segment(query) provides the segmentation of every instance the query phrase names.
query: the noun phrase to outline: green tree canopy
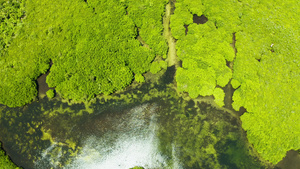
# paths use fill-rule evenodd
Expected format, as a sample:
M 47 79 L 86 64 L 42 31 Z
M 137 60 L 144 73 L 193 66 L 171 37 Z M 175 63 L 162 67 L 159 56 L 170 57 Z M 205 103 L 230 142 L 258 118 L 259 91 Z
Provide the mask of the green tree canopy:
M 296 150 L 300 149 L 300 140 L 299 135 L 300 127 L 298 123 L 299 119 L 300 92 L 297 88 L 300 84 L 299 76 L 300 72 L 299 29 L 300 25 L 299 21 L 300 2 L 293 0 L 286 1 L 252 0 L 234 1 L 207 1 L 177 0 L 174 14 L 171 19 L 171 28 L 173 36 L 178 40 L 176 44 L 177 54 L 182 63 L 182 67 L 177 70 L 176 77 L 178 90 L 188 92 L 191 97 L 195 98 L 199 95 L 214 95 L 217 104 L 222 105 L 223 92 L 217 86 L 224 87 L 231 79 L 231 85 L 236 89 L 233 95 L 233 108 L 238 111 L 242 106 L 248 111 L 241 117 L 243 127 L 247 132 L 248 138 L 262 157 L 274 164 L 278 162 L 285 156 L 286 152 L 292 149 Z M 200 16 L 204 15 L 209 19 L 206 23 L 197 25 L 191 21 L 193 14 Z M 226 62 L 233 62 L 232 71 L 226 66 Z M 231 46 L 236 47 L 236 52 Z M 236 42 L 232 43 L 234 38 Z
M 238 52 L 234 65 L 234 71 L 233 78 L 237 81 L 233 83 L 241 86 L 234 92 L 233 99 L 234 101 L 233 106 L 237 111 L 241 106 L 245 107 L 247 111 L 241 118 L 243 123 L 243 127 L 247 132 L 249 140 L 254 146 L 263 158 L 275 164 L 281 160 L 286 154 L 286 152 L 292 149 L 296 150 L 300 149 L 300 129 L 299 120 L 300 91 L 297 89 L 300 84 L 299 76 L 300 72 L 300 53 L 298 49 L 299 44 L 299 23 L 296 18 L 300 18 L 296 13 L 300 11 L 299 1 L 290 1 L 285 2 L 265 1 L 260 2 L 256 1 L 252 2 L 250 6 L 246 6 L 241 18 L 243 31 L 237 33 L 237 48 Z
M 18 169 L 20 168 L 16 166 L 5 153 L 1 147 L 1 141 L 0 143 L 0 164 L 1 168 L 6 169 Z
M 15 15 L 9 18 L 15 19 L 11 23 L 13 29 L 9 27 L 12 31 L 6 33 L 2 39 L 14 39 L 12 40 L 5 40 L 3 45 L 7 50 L 6 55 L 0 58 L 0 68 L 1 66 L 0 78 L 4 80 L 0 85 L 0 103 L 13 107 L 17 106 L 21 106 L 32 101 L 37 94 L 35 85 L 35 81 L 39 75 L 45 73 L 49 68 L 50 59 L 53 64 L 47 77 L 46 81 L 50 87 L 55 87 L 57 92 L 65 99 L 79 101 L 91 99 L 94 95 L 103 94 L 109 94 L 117 90 L 122 89 L 131 83 L 134 77 L 133 74 L 141 74 L 149 71 L 151 63 L 157 54 L 161 56 L 166 54 L 167 46 L 162 34 L 163 27 L 161 23 L 166 1 L 153 1 L 143 0 L 138 2 L 127 0 L 123 1 L 115 0 L 110 1 L 102 0 L 90 0 L 87 2 L 81 0 L 69 1 L 60 1 L 56 0 L 47 2 L 42 0 L 35 1 L 27 1 L 24 9 L 26 13 L 26 17 L 21 21 L 23 8 L 24 4 L 15 2 L 8 8 L 1 9 L 1 15 Z M 5 19 L 1 24 L 1 32 L 8 32 L 3 27 L 11 20 L 6 21 L 7 16 L 0 16 Z M 136 38 L 139 30 L 139 34 L 149 47 L 143 46 Z M 10 8 L 13 8 L 13 13 Z M 22 23 L 21 25 L 16 22 Z
M 210 17 L 208 16 L 213 15 L 215 9 L 211 8 L 208 2 L 204 3 L 199 3 L 195 1 L 182 0 L 177 2 L 176 3 L 176 8 L 174 14 L 171 18 L 171 28 L 172 34 L 178 40 L 176 44 L 177 54 L 180 60 L 182 60 L 182 68 L 179 68 L 176 74 L 177 87 L 179 91 L 188 92 L 191 97 L 194 98 L 198 97 L 199 95 L 204 96 L 213 95 L 216 86 L 224 87 L 230 80 L 232 76 L 232 70 L 225 64 L 234 60 L 235 56 L 234 49 L 231 47 L 233 30 L 229 28 L 228 24 L 236 24 L 238 20 L 232 19 L 229 23 L 217 25 L 216 23 L 220 22 L 218 18 Z M 193 14 L 199 16 L 204 15 L 209 17 L 208 23 L 202 24 L 193 23 Z M 233 2 L 228 3 L 232 9 L 230 12 L 239 7 Z M 219 105 L 223 105 L 221 100 L 217 101 Z M 221 9 L 225 8 L 218 5 Z

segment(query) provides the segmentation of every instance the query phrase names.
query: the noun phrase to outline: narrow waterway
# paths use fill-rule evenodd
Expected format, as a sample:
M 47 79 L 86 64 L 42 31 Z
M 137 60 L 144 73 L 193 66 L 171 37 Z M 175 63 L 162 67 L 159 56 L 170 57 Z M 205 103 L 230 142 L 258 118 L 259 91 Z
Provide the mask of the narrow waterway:
M 168 52 L 168 56 L 166 60 L 168 62 L 168 66 L 170 67 L 174 65 L 175 65 L 175 67 L 179 66 L 179 64 L 176 53 L 175 39 L 173 37 L 171 33 L 170 24 L 170 19 L 172 11 L 172 8 L 174 11 L 174 4 L 171 3 L 171 2 L 166 5 L 165 14 L 164 19 L 163 17 L 163 22 L 164 30 L 163 34 L 168 43 L 169 48 Z

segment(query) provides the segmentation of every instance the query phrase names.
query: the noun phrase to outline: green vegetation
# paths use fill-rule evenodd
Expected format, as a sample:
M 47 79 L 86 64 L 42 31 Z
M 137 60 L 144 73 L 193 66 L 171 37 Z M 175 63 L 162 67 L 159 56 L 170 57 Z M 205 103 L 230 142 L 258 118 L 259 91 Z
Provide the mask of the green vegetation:
M 218 106 L 224 106 L 224 88 L 229 82 L 235 90 L 232 107 L 237 111 L 243 106 L 247 111 L 241 118 L 243 127 L 247 132 L 248 139 L 254 146 L 263 159 L 275 164 L 283 158 L 288 150 L 300 150 L 300 132 L 299 117 L 300 103 L 300 79 L 299 23 L 300 2 L 293 0 L 281 2 L 273 0 L 243 0 L 215 1 L 177 0 L 175 10 L 170 23 L 172 35 L 177 39 L 176 48 L 178 57 L 182 62 L 182 66 L 177 69 L 176 75 L 177 89 L 181 92 L 187 92 L 191 98 L 213 95 Z M 166 62 L 155 58 L 166 57 L 168 47 L 162 35 L 163 29 L 162 20 L 167 0 L 90 0 L 86 2 L 82 0 L 66 1 L 55 0 L 51 1 L 38 0 L 34 1 L 16 0 L 0 1 L 0 103 L 12 107 L 22 106 L 34 100 L 37 95 L 36 79 L 50 69 L 50 73 L 47 77 L 47 84 L 66 100 L 81 101 L 91 100 L 95 95 L 103 94 L 108 95 L 129 85 L 134 79 L 141 83 L 145 82 L 144 73 L 149 71 L 154 74 L 167 67 Z M 165 139 L 176 140 L 177 147 L 187 144 L 187 149 L 182 151 L 181 157 L 187 160 L 187 166 L 220 166 L 215 153 L 215 148 L 223 136 L 211 132 L 210 125 L 214 125 L 212 121 L 206 122 L 204 114 L 179 114 L 173 119 L 181 125 L 171 127 L 180 134 Z M 207 16 L 208 21 L 202 24 L 194 23 L 193 17 Z M 199 134 L 199 138 L 193 138 L 191 144 L 186 136 Z M 49 98 L 54 97 L 54 91 L 50 90 L 46 93 Z M 143 100 L 151 100 L 150 94 L 145 94 Z M 31 127 L 25 131 L 31 134 L 36 130 Z M 14 124 L 13 116 L 8 118 L 10 125 Z M 206 139 L 211 140 L 209 145 L 202 141 Z M 200 160 L 205 160 L 208 164 L 203 164 Z M 69 145 L 75 145 L 69 140 Z M 50 61 L 54 64 L 50 67 Z
M 164 15 L 165 5 L 167 4 L 168 0 L 122 0 L 128 3 L 128 9 L 127 7 L 128 15 L 134 22 L 136 26 L 139 30 L 139 34 L 141 37 L 145 42 L 154 52 L 160 56 L 165 56 L 168 48 L 165 40 L 162 35 L 163 28 L 162 21 L 162 16 Z
M 129 169 L 145 169 L 142 167 L 136 166 L 132 168 Z
M 4 56 L 6 53 L 6 51 L 14 37 L 18 34 L 18 30 L 22 27 L 22 23 L 21 21 L 24 16 L 24 1 L 22 0 L 11 0 L 7 1 L 5 0 L 1 0 L 0 3 L 0 33 L 1 31 L 0 38 L 0 57 Z
M 92 135 L 102 137 L 104 132 L 116 130 L 108 128 L 113 120 L 127 125 L 129 116 L 123 116 L 126 112 L 137 106 L 148 104 L 154 105 L 157 122 L 163 125 L 155 127 L 161 144 L 159 152 L 169 161 L 176 160 L 172 154 L 172 145 L 175 145 L 175 155 L 179 161 L 187 162 L 183 164 L 187 169 L 192 168 L 188 166 L 211 166 L 203 168 L 214 168 L 218 167 L 231 169 L 232 168 L 246 168 L 252 165 L 252 168 L 259 168 L 260 164 L 254 160 L 248 147 L 244 133 L 241 129 L 238 119 L 232 116 L 227 112 L 221 111 L 205 103 L 194 105 L 193 100 L 187 101 L 179 97 L 172 83 L 165 84 L 165 75 L 162 75 L 158 81 L 155 79 L 150 83 L 144 83 L 134 88 L 130 88 L 123 92 L 119 92 L 113 95 L 98 97 L 97 101 L 89 105 L 79 104 L 75 104 L 69 105 L 55 99 L 49 100 L 45 98 L 21 108 L 11 108 L 4 106 L 1 112 L 0 125 L 4 135 L 3 142 L 10 146 L 10 153 L 19 155 L 23 168 L 32 168 L 33 162 L 37 165 L 36 168 L 60 168 L 67 167 L 77 157 L 81 154 L 87 138 Z M 136 119 L 144 118 L 149 119 L 153 114 L 146 113 L 154 111 L 152 108 L 145 108 L 145 112 L 136 114 Z M 169 164 L 163 163 L 160 168 L 168 168 Z M 153 76 L 150 72 L 145 76 Z M 144 121 L 148 126 L 148 120 Z M 170 168 L 176 168 L 172 164 Z
M 220 107 L 224 106 L 224 99 L 225 95 L 224 91 L 220 88 L 215 88 L 213 92 L 213 95 L 215 99 L 216 104 L 220 106 Z
M 243 14 L 241 18 L 243 31 L 236 33 L 237 41 L 236 46 L 238 51 L 234 65 L 233 79 L 239 82 L 240 86 L 234 93 L 233 98 L 234 101 L 233 106 L 237 111 L 241 107 L 246 108 L 247 112 L 241 118 L 243 123 L 243 127 L 247 132 L 249 140 L 264 159 L 268 160 L 274 164 L 278 163 L 286 154 L 291 149 L 296 150 L 300 149 L 300 143 L 299 139 L 300 133 L 299 117 L 300 93 L 298 89 L 300 85 L 300 54 L 299 47 L 300 41 L 299 22 L 294 18 L 299 18 L 297 14 L 300 10 L 300 2 L 291 0 L 284 2 L 266 1 L 251 3 L 250 7 L 246 5 Z
M 179 92 L 180 91 L 189 93 L 190 97 L 197 98 L 199 95 L 204 96 L 212 95 L 217 85 L 223 87 L 228 83 L 232 76 L 230 68 L 226 66 L 226 61 L 233 61 L 234 57 L 234 50 L 230 45 L 232 42 L 232 29 L 227 29 L 226 25 L 222 26 L 216 27 L 216 20 L 212 19 L 204 24 L 199 24 L 193 23 L 193 14 L 200 16 L 203 14 L 204 9 L 208 13 L 204 13 L 205 15 L 209 15 L 214 9 L 201 4 L 194 4 L 189 1 L 183 1 L 176 2 L 176 8 L 174 14 L 171 18 L 171 28 L 173 36 L 178 40 L 176 44 L 177 54 L 180 60 L 182 60 L 182 68 L 178 68 L 176 79 Z M 185 34 L 185 29 L 184 25 L 188 26 L 188 31 L 186 36 Z M 231 6 L 230 9 L 235 10 L 233 5 L 224 3 Z M 219 103 L 219 105 L 223 105 L 223 103 Z M 196 10 L 195 5 L 198 5 Z
M 300 93 L 297 88 L 300 84 L 299 76 L 300 72 L 299 30 L 299 23 L 297 14 L 300 10 L 300 5 L 298 1 L 292 0 L 281 2 L 264 0 L 244 1 L 207 1 L 177 0 L 175 12 L 171 19 L 172 33 L 177 40 L 176 48 L 179 59 L 183 62 L 176 75 L 178 90 L 189 93 L 190 97 L 195 98 L 199 96 L 214 95 L 216 102 L 219 106 L 223 105 L 223 92 L 215 86 L 223 87 L 231 80 L 232 87 L 236 89 L 233 96 L 233 108 L 238 111 L 242 106 L 248 111 L 241 117 L 243 128 L 247 131 L 248 139 L 254 146 L 263 159 L 275 164 L 283 158 L 289 149 L 300 150 L 299 134 L 300 126 L 297 122 L 299 118 Z M 209 20 L 205 23 L 197 25 L 193 21 L 193 14 L 206 16 Z M 226 62 L 233 62 L 233 66 L 226 67 Z M 189 27 L 186 36 L 184 26 Z M 236 56 L 233 47 L 237 50 Z
M 136 74 L 135 77 L 134 77 L 137 82 L 141 83 L 145 82 L 145 80 L 144 76 L 140 74 Z
M 150 71 L 150 72 L 154 74 L 158 73 L 161 69 L 160 64 L 158 62 L 154 62 L 151 64 Z
M 24 16 L 24 4 L 22 0 L 18 1 L 17 0 L 7 1 L 2 0 L 0 3 L 0 67 L 0 77 L 1 81 L 0 86 L 0 103 L 5 104 L 11 106 L 21 106 L 31 101 L 37 93 L 36 88 L 36 84 L 31 80 L 31 76 L 27 76 L 27 73 L 22 65 L 24 59 L 27 59 L 27 62 L 32 64 L 31 56 L 29 55 L 25 58 L 19 60 L 18 54 L 16 53 L 9 55 L 10 52 L 9 49 L 13 44 L 13 40 L 22 33 L 21 29 L 23 25 L 22 19 Z M 35 65 L 29 64 L 26 66 L 29 70 L 31 66 Z
M 175 160 L 174 157 L 181 160 L 180 161 L 182 168 L 197 168 L 232 169 L 230 168 L 246 169 L 250 167 L 255 169 L 264 168 L 260 163 L 254 160 L 254 156 L 243 140 L 246 139 L 239 127 L 238 120 L 231 116 L 226 112 L 216 109 L 205 103 L 198 104 L 192 107 L 192 104 L 184 106 L 186 103 L 182 102 L 176 109 L 165 111 L 166 115 L 160 118 L 162 119 L 162 124 L 159 129 L 159 137 L 161 141 L 160 149 L 167 157 L 167 158 Z
M 7 55 L 1 58 L 0 63 L 1 70 L 0 77 L 3 81 L 0 85 L 0 103 L 7 105 L 11 107 L 20 106 L 30 102 L 37 94 L 35 81 L 39 75 L 45 73 L 49 68 L 49 63 L 51 59 L 53 64 L 47 77 L 47 82 L 50 87 L 55 87 L 57 91 L 64 99 L 78 101 L 88 100 L 99 94 L 109 94 L 117 90 L 122 89 L 131 83 L 133 79 L 133 74 L 141 74 L 150 70 L 150 65 L 156 55 L 161 56 L 165 55 L 167 50 L 167 46 L 162 34 L 163 27 L 161 23 L 163 13 L 166 2 L 157 0 L 151 1 L 136 1 L 126 0 L 121 2 L 117 0 L 108 1 L 104 0 L 91 0 L 87 3 L 81 0 L 77 0 L 68 2 L 62 2 L 57 0 L 49 2 L 40 1 L 28 1 L 25 6 L 26 16 L 22 21 L 22 26 L 7 49 Z M 148 47 L 144 46 L 136 39 L 137 33 L 144 40 Z M 5 14 L 5 10 L 0 11 Z
M 53 89 L 49 89 L 46 93 L 47 97 L 50 99 L 52 99 L 55 95 L 54 90 Z
M 231 86 L 235 89 L 236 89 L 241 85 L 240 82 L 235 79 L 232 79 L 231 82 Z
M 2 149 L 1 146 L 1 141 L 0 144 L 0 164 L 1 168 L 6 169 L 17 169 L 20 168 L 16 166 L 9 158 Z
M 160 60 L 162 61 L 158 61 L 152 62 L 152 63 L 150 67 L 150 71 L 152 74 L 156 74 L 157 73 L 162 69 L 167 69 L 167 62 Z

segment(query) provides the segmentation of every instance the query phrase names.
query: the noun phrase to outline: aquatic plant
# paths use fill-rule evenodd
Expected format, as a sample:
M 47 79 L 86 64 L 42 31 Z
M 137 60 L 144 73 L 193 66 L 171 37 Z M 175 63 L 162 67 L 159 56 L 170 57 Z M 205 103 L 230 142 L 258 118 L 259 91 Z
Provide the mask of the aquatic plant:
M 253 168 L 265 168 L 260 162 L 255 162 L 254 158 L 255 158 L 253 151 L 249 150 L 244 140 L 246 139 L 239 127 L 238 119 L 229 115 L 229 113 L 225 111 L 219 110 L 205 103 L 198 103 L 195 107 L 192 100 L 188 103 L 185 101 L 180 101 L 182 102 L 170 110 L 161 111 L 161 125 L 159 129 L 160 147 L 161 152 L 170 160 L 170 165 L 174 163 L 174 160 L 179 159 L 182 168 L 235 168 L 246 169 L 250 166 Z

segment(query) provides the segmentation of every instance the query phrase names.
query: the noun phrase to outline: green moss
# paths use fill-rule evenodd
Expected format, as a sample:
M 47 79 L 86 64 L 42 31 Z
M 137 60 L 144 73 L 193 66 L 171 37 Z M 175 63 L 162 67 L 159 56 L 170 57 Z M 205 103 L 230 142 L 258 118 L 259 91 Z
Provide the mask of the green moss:
M 168 47 L 165 40 L 162 35 L 163 27 L 162 22 L 161 24 L 162 18 L 164 14 L 165 6 L 168 2 L 168 0 L 150 0 L 152 1 L 144 0 L 139 1 L 133 0 L 126 0 L 128 4 L 128 8 L 127 9 L 129 17 L 132 18 L 132 19 L 135 24 L 139 29 L 139 34 L 141 37 L 145 42 L 156 54 L 160 56 L 164 56 L 166 54 Z
M 192 98 L 196 98 L 200 95 L 205 96 L 212 95 L 214 89 L 216 85 L 215 74 L 213 69 L 203 69 L 199 68 L 191 69 L 178 68 L 176 74 L 176 79 L 178 91 L 184 91 L 188 92 L 190 97 Z
M 24 16 L 24 6 L 25 4 L 23 0 L 16 0 L 6 1 L 2 0 L 4 1 L 0 1 L 0 12 L 1 10 L 0 19 L 1 17 L 0 26 L 0 33 L 1 31 L 0 38 L 0 57 L 3 57 L 6 53 L 7 48 L 8 48 L 12 41 L 15 35 L 19 33 L 18 31 L 22 26 L 22 20 L 21 20 Z

